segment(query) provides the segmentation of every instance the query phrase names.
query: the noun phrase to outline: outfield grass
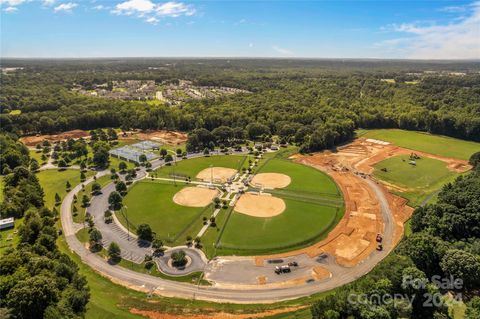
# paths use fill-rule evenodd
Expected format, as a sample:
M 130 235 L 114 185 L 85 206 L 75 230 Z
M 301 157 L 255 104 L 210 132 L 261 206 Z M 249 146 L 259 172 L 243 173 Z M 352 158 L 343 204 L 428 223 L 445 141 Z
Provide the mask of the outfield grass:
M 112 182 L 111 177 L 111 175 L 105 175 L 92 182 L 85 186 L 85 190 L 81 190 L 77 195 L 77 203 L 72 203 L 72 210 L 75 205 L 77 209 L 77 213 L 73 216 L 73 221 L 77 223 L 83 223 L 85 220 L 85 216 L 86 208 L 82 207 L 81 201 L 84 194 L 91 198 L 92 188 L 93 183 L 96 182 L 100 184 L 102 188 L 111 182 Z M 72 185 L 73 188 L 76 185 Z
M 197 158 L 179 161 L 176 165 L 166 166 L 160 168 L 155 171 L 158 177 L 171 177 L 175 172 L 175 175 L 180 176 L 191 177 L 193 180 L 197 174 L 201 171 L 210 167 L 210 166 L 217 167 L 224 167 L 228 168 L 239 169 L 241 164 L 245 164 L 246 160 L 246 156 L 232 155 L 223 155 L 219 156 L 213 156 Z
M 42 187 L 44 191 L 45 206 L 51 209 L 55 206 L 55 193 L 58 193 L 62 200 L 66 193 L 66 182 L 69 181 L 72 188 L 79 184 L 80 184 L 80 171 L 75 169 L 68 169 L 61 171 L 54 169 L 48 170 L 41 171 L 36 174 Z M 88 170 L 85 174 L 87 178 L 93 175 L 94 173 Z
M 202 217 L 204 213 L 210 216 L 212 212 L 211 207 L 203 208 L 194 208 L 179 205 L 173 202 L 173 196 L 184 187 L 184 184 L 175 186 L 169 183 L 156 182 L 146 180 L 138 182 L 129 189 L 128 193 L 123 202 L 128 208 L 127 210 L 129 222 L 135 226 L 144 223 L 149 224 L 158 237 L 166 241 L 171 242 L 176 236 L 183 235 L 178 240 L 184 242 L 187 235 L 195 237 L 194 230 L 202 225 Z M 116 215 L 124 226 L 128 225 L 122 213 L 117 212 Z M 193 233 L 181 233 L 190 223 L 197 224 L 191 227 Z
M 401 130 L 397 129 L 380 129 L 376 130 L 361 130 L 357 131 L 357 136 L 382 140 L 390 142 L 398 146 L 442 156 L 461 159 L 468 160 L 473 153 L 480 151 L 480 143 L 473 142 L 442 136 L 419 132 Z
M 306 202 L 289 199 L 284 199 L 286 204 L 286 208 L 284 212 L 277 216 L 269 218 L 260 218 L 250 216 L 233 211 L 228 221 L 219 243 L 219 249 L 238 250 L 237 254 L 248 254 L 261 252 L 270 253 L 287 248 L 292 249 L 303 245 L 307 245 L 324 237 L 328 232 L 341 218 L 341 209 Z
M 396 192 L 409 200 L 409 205 L 413 207 L 420 205 L 423 201 L 427 199 L 437 191 L 445 184 L 454 180 L 459 174 L 448 170 L 446 163 L 442 161 L 430 158 L 424 157 L 416 161 L 416 165 L 409 165 L 409 155 L 401 155 L 392 157 L 378 163 L 375 166 L 374 176 L 382 180 L 400 187 L 404 190 Z M 386 168 L 386 172 L 380 170 Z
M 282 189 L 297 192 L 312 193 L 324 195 L 328 195 L 341 196 L 339 191 L 334 181 L 329 176 L 314 168 L 283 159 L 274 158 L 269 160 L 260 169 L 257 173 L 280 173 L 288 175 L 291 179 L 291 183 L 285 188 Z

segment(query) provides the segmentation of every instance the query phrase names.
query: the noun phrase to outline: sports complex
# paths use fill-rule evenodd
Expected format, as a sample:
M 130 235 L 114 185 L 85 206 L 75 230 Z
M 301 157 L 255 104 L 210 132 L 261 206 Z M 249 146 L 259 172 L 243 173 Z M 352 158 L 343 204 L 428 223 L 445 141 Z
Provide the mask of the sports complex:
M 168 162 L 160 156 L 146 158 L 151 164 L 149 169 L 138 163 L 135 177 L 129 186 L 121 207 L 114 212 L 113 223 L 104 223 L 104 212 L 109 209 L 108 197 L 115 189 L 115 183 L 108 180 L 109 171 L 97 172 L 97 181 L 104 181 L 101 194 L 94 196 L 86 210 L 103 236 L 102 244 L 105 249 L 112 241 L 120 245 L 122 260 L 119 265 L 111 265 L 104 254 L 91 254 L 82 227 L 71 217 L 72 197 L 83 189 L 79 185 L 66 195 L 61 208 L 62 223 L 68 245 L 87 263 L 103 275 L 131 288 L 161 295 L 243 303 L 285 300 L 327 291 L 350 282 L 367 273 L 393 250 L 404 235 L 407 222 L 415 207 L 434 202 L 440 186 L 471 170 L 466 158 L 478 144 L 457 143 L 456 149 L 443 148 L 443 138 L 399 131 L 386 130 L 359 132 L 357 139 L 336 149 L 307 155 L 298 154 L 294 146 L 230 149 L 181 154 L 169 149 L 174 158 Z M 144 140 L 122 145 L 117 156 L 135 162 L 144 151 L 156 154 L 162 142 Z M 162 254 L 155 254 L 151 244 L 137 240 L 137 228 L 143 224 L 149 224 L 156 238 L 163 242 Z M 173 255 L 180 251 L 186 254 L 186 263 L 180 267 L 172 265 Z M 155 268 L 145 269 L 145 255 L 153 255 Z M 416 134 L 417 140 L 426 139 L 424 145 L 410 145 L 411 134 Z M 92 176 L 85 183 L 91 183 Z

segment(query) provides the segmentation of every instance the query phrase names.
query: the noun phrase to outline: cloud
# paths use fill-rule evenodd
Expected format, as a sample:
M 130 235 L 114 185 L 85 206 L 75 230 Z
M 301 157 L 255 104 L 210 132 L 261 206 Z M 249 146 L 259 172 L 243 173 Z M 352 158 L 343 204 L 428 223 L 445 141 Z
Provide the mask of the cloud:
M 28 2 L 25 0 L 0 0 L 0 4 L 3 5 L 5 4 L 6 5 L 10 7 L 14 7 L 19 5 L 25 2 Z
M 171 1 L 162 3 L 156 3 L 150 0 L 129 0 L 117 4 L 112 12 L 120 15 L 135 16 L 141 18 L 145 18 L 148 14 L 148 16 L 144 21 L 151 24 L 157 24 L 161 18 L 174 18 L 182 16 L 192 16 L 197 12 L 193 6 L 180 2 Z
M 159 21 L 160 20 L 154 17 L 150 17 L 145 20 L 148 23 L 155 25 L 156 25 Z
M 97 5 L 92 8 L 95 10 L 101 10 L 106 9 L 106 7 L 102 5 Z
M 44 6 L 53 6 L 51 5 L 55 4 L 56 0 L 43 0 L 42 3 Z
M 176 17 L 184 15 L 187 16 L 191 16 L 195 14 L 195 9 L 191 6 L 178 2 L 167 2 L 160 5 L 157 5 L 156 10 L 157 15 L 160 16 Z
M 248 46 L 250 48 L 251 48 L 255 45 L 253 43 L 249 43 Z
M 8 13 L 12 13 L 18 11 L 18 9 L 16 7 L 10 6 L 6 8 L 2 11 L 4 11 Z
M 456 13 L 461 12 L 465 12 L 467 8 L 466 6 L 448 6 L 446 7 L 441 8 L 437 11 L 443 12 Z
M 275 46 L 272 46 L 272 49 L 276 51 L 276 52 L 282 54 L 282 55 L 286 55 L 290 56 L 295 54 L 291 51 L 287 49 L 276 46 L 278 45 L 273 45 Z
M 129 15 L 136 14 L 142 14 L 150 12 L 155 8 L 155 5 L 152 1 L 148 0 L 130 0 L 117 4 L 114 10 L 114 13 L 121 14 Z
M 387 40 L 376 44 L 378 47 L 382 47 L 388 50 L 398 50 L 403 53 L 405 58 L 426 59 L 480 59 L 480 1 L 468 5 L 468 13 L 463 16 L 452 19 L 449 23 L 440 25 L 436 24 L 405 23 L 397 25 L 391 25 L 388 29 L 395 33 L 402 34 L 402 37 Z
M 68 3 L 63 3 L 55 7 L 54 10 L 55 13 L 60 12 L 72 12 L 73 9 L 78 6 L 76 3 L 70 2 Z

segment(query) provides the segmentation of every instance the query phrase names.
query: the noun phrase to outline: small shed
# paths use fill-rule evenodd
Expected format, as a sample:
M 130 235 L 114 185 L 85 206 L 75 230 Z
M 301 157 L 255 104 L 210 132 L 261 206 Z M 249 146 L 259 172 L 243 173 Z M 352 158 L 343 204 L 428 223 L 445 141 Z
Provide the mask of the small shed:
M 14 219 L 12 216 L 11 218 L 1 219 L 0 222 L 0 230 L 2 229 L 13 228 L 14 226 Z

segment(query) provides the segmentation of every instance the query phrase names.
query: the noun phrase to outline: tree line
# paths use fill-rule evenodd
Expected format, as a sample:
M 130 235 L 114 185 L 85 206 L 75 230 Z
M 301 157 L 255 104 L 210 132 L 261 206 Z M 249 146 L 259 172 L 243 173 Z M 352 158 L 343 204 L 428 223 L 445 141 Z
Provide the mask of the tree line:
M 18 230 L 19 242 L 14 249 L 7 249 L 0 260 L 0 316 L 7 318 L 78 318 L 84 315 L 90 295 L 86 278 L 78 273 L 78 266 L 66 255 L 60 252 L 56 244 L 59 234 L 55 225 L 58 220 L 58 213 L 56 209 L 50 210 L 44 206 L 43 191 L 35 174 L 28 169 L 30 162 L 28 152 L 22 144 L 12 137 L 0 134 L 1 160 L 7 166 L 10 172 L 4 169 L 4 201 L 0 205 L 1 217 L 13 216 L 17 218 L 23 217 L 23 221 Z

